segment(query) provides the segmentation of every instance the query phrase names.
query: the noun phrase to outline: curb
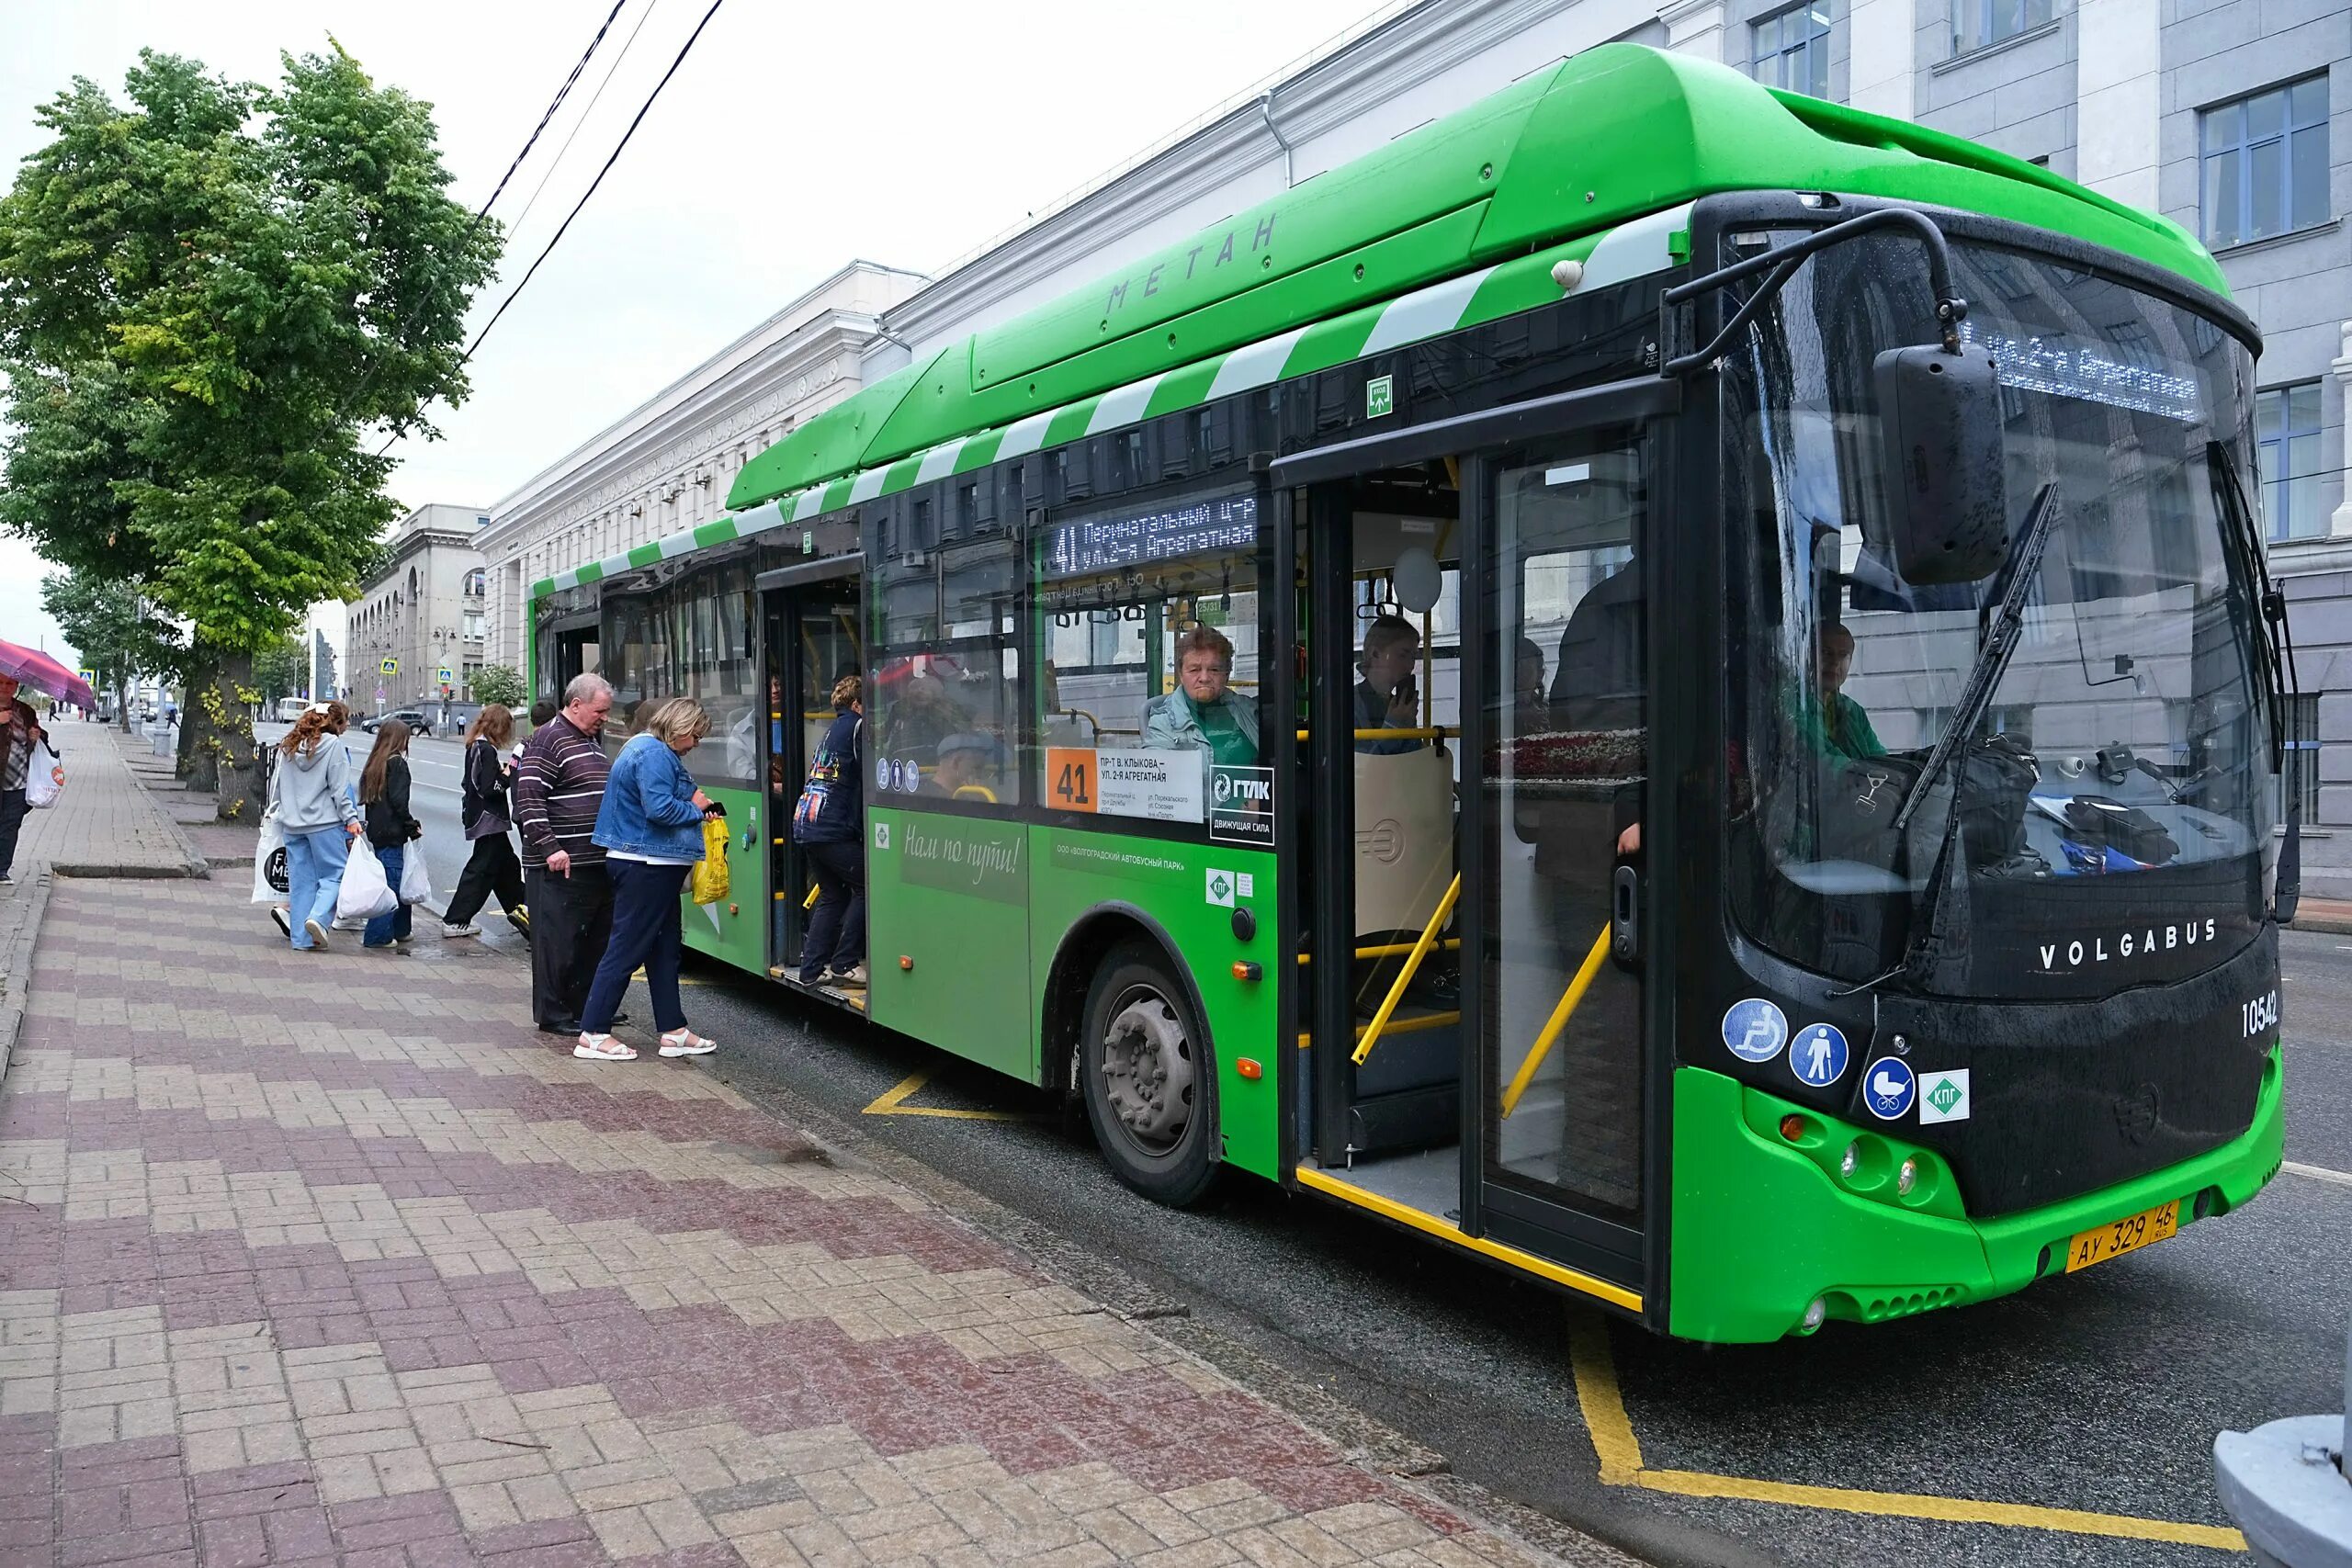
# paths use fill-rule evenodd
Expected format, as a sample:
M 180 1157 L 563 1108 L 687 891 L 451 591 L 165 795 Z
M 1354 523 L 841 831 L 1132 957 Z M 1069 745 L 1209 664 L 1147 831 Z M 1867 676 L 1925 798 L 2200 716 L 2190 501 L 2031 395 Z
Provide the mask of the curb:
M 43 919 L 54 870 L 41 874 L 24 886 L 28 905 L 22 920 L 0 956 L 0 1086 L 4 1084 L 22 1027 L 32 977 L 33 955 Z
M 2288 930 L 2329 934 L 2352 934 L 2352 917 L 2329 915 L 2307 916 L 2299 914 L 2288 926 Z

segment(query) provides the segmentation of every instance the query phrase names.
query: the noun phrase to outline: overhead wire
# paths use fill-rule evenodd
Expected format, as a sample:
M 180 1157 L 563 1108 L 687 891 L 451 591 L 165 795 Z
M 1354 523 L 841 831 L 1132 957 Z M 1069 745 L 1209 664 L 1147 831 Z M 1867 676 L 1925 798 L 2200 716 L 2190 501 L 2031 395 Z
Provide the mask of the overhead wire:
M 524 145 L 476 216 L 476 227 L 484 220 L 553 118 L 599 47 L 627 0 L 615 0 L 613 6 L 559 89 Z
M 714 0 L 667 69 L 650 93 L 592 182 L 521 279 L 468 346 L 464 357 L 469 361 L 484 339 L 531 281 L 619 158 L 669 82 L 677 73 L 724 0 Z
M 551 179 L 554 172 L 562 165 L 571 145 L 593 115 L 605 92 L 621 70 L 644 27 L 661 2 L 652 0 L 641 11 L 633 28 L 617 51 L 580 117 L 545 168 L 523 209 L 509 224 L 509 233 L 519 232 Z

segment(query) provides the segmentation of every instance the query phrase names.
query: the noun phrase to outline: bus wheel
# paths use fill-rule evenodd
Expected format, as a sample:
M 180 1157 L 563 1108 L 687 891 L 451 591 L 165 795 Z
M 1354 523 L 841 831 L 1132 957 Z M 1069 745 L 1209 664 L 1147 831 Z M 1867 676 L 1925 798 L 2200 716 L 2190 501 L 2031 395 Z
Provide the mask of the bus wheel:
M 1132 942 L 1112 951 L 1099 969 L 1090 990 L 1080 1059 L 1086 1102 L 1096 1140 L 1115 1174 L 1128 1186 L 1157 1201 L 1182 1207 L 1206 1193 L 1216 1172 L 1216 1134 L 1214 1077 L 1200 1031 L 1182 993 L 1154 947 Z

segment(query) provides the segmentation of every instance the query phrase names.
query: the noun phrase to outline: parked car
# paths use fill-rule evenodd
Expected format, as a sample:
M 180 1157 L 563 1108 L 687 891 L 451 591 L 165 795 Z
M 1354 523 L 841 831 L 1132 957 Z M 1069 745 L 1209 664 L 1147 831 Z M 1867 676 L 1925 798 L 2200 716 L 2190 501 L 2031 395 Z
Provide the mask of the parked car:
M 387 720 L 397 720 L 407 725 L 417 738 L 431 739 L 433 732 L 431 721 L 423 710 L 411 708 L 364 716 L 356 721 L 356 727 L 366 732 L 373 733 Z

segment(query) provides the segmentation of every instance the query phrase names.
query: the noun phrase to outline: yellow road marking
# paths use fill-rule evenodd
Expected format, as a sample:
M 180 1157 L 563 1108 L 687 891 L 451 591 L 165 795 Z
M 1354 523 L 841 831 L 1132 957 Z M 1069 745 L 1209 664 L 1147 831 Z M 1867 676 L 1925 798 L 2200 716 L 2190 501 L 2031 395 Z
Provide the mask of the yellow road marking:
M 863 1114 L 928 1117 L 942 1119 L 984 1121 L 1021 1121 L 1029 1119 L 1024 1113 L 980 1110 L 933 1108 L 906 1105 L 905 1101 L 924 1087 L 932 1076 L 932 1070 L 927 1069 L 911 1075 L 877 1098 L 864 1109 Z
M 1929 1519 L 2200 1546 L 2235 1551 L 2247 1550 L 2242 1533 L 2233 1528 L 1924 1494 L 1890 1493 L 1776 1482 L 1703 1472 L 1646 1468 L 1620 1391 L 1603 1323 L 1592 1319 L 1571 1329 L 1570 1347 L 1573 1375 L 1604 1484 L 1637 1487 L 1681 1496 L 1765 1502 L 1855 1514 Z

